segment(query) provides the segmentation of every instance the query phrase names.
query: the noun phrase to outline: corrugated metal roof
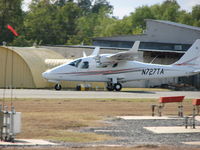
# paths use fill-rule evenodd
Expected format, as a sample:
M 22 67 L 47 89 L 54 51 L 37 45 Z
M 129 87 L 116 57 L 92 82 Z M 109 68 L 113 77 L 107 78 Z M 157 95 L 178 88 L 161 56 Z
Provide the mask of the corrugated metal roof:
M 190 26 L 191 25 L 182 24 L 178 23 L 165 20 L 160 20 L 146 19 L 146 21 L 152 21 L 166 24 L 175 26 L 183 28 L 185 28 L 193 30 L 200 31 L 200 27 Z
M 150 41 L 146 38 L 148 38 L 148 35 L 144 34 L 140 34 L 142 35 L 124 35 L 120 36 L 106 37 L 100 37 L 94 38 L 94 40 L 98 40 L 107 41 L 107 40 L 112 41 L 131 41 L 132 42 L 136 40 L 145 41 L 146 40 Z
M 187 40 L 181 41 L 180 39 L 176 39 L 170 38 L 166 41 L 166 39 L 163 39 L 158 36 L 151 37 L 153 36 L 149 34 L 141 34 L 139 35 L 124 35 L 108 37 L 99 37 L 92 39 L 95 41 L 108 41 L 125 42 L 132 42 L 138 40 L 144 42 L 149 42 L 166 43 L 172 43 L 177 44 L 175 43 L 184 44 L 191 44 L 195 41 L 191 40 Z M 150 21 L 158 23 L 166 24 L 172 26 L 186 29 L 187 30 L 192 30 L 199 33 L 200 31 L 200 27 L 196 27 L 183 24 L 173 22 L 164 20 L 158 20 L 146 19 L 146 21 Z

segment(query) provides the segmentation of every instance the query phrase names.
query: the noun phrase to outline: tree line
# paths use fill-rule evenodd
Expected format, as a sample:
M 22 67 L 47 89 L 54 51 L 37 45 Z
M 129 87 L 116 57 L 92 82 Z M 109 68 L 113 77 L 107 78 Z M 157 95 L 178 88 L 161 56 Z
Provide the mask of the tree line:
M 200 4 L 193 7 L 191 13 L 181 9 L 176 0 L 166 0 L 161 4 L 157 4 L 150 6 L 143 6 L 139 7 L 133 12 L 129 16 L 125 16 L 123 19 L 119 19 L 113 16 L 113 6 L 106 0 L 36 0 L 32 0 L 28 11 L 23 11 L 22 6 L 23 0 L 0 0 L 0 44 L 4 41 L 6 41 L 8 45 L 21 46 L 31 46 L 35 43 L 44 45 L 83 44 L 91 44 L 94 37 L 111 36 L 141 34 L 145 28 L 145 19 L 167 20 L 184 24 L 200 27 Z M 19 36 L 15 36 L 5 27 L 10 24 L 19 34 Z

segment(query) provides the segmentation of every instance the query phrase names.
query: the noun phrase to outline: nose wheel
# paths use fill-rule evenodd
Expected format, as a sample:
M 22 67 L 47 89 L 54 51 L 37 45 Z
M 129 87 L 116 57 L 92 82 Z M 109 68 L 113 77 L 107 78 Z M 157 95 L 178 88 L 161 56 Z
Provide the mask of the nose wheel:
M 115 91 L 113 90 L 117 91 L 120 91 L 122 89 L 122 85 L 119 83 L 111 84 L 113 83 L 108 83 L 107 86 L 107 90 L 110 91 Z
M 54 88 L 56 89 L 54 90 L 58 90 L 57 91 L 62 89 L 62 86 L 60 84 L 56 84 Z

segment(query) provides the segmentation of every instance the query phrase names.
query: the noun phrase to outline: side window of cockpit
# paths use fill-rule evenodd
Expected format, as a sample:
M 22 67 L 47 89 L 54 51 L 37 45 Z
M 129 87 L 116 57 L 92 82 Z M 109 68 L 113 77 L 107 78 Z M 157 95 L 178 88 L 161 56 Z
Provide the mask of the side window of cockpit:
M 80 63 L 82 60 L 80 59 L 77 60 L 72 62 L 68 65 L 70 65 L 76 67 L 78 67 Z
M 84 69 L 88 69 L 89 67 L 89 63 L 90 62 L 86 61 L 82 63 L 81 68 Z
M 82 60 L 81 59 L 77 60 L 75 67 L 76 66 L 77 68 Z
M 118 63 L 115 63 L 115 65 L 114 63 L 112 67 L 114 68 L 118 66 Z

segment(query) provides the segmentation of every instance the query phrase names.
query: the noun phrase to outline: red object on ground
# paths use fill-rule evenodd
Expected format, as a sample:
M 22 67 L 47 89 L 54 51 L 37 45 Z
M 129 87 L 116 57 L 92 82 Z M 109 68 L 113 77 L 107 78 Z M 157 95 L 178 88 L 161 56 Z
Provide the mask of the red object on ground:
M 185 96 L 174 96 L 170 97 L 160 97 L 159 102 L 162 103 L 169 103 L 178 102 L 182 102 Z
M 12 26 L 8 25 L 7 24 L 7 28 L 16 36 L 20 36 L 19 35 Z
M 193 99 L 192 102 L 193 105 L 200 105 L 200 99 Z

